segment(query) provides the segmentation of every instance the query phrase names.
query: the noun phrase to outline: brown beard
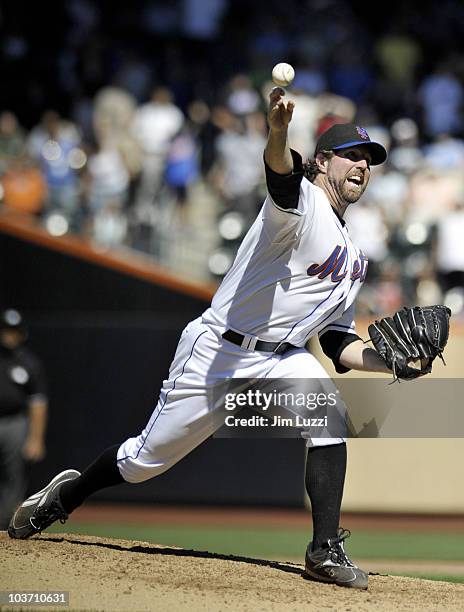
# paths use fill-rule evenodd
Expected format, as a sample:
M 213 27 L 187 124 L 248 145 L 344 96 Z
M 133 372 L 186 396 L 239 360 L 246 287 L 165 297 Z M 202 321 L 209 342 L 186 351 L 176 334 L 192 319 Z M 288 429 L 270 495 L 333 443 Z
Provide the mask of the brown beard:
M 354 203 L 358 201 L 363 194 L 367 186 L 366 180 L 364 178 L 364 182 L 359 186 L 361 190 L 357 191 L 346 186 L 351 184 L 347 181 L 343 181 L 343 188 L 342 186 L 341 192 L 345 201 L 349 203 Z

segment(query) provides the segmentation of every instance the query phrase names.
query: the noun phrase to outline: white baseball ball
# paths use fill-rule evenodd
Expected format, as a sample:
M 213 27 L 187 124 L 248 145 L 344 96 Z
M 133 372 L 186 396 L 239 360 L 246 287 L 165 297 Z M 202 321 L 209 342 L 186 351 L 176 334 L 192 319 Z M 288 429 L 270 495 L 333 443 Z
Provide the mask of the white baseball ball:
M 295 76 L 295 72 L 293 67 L 287 63 L 279 63 L 275 65 L 272 71 L 272 79 L 274 83 L 278 86 L 286 87 L 292 82 Z

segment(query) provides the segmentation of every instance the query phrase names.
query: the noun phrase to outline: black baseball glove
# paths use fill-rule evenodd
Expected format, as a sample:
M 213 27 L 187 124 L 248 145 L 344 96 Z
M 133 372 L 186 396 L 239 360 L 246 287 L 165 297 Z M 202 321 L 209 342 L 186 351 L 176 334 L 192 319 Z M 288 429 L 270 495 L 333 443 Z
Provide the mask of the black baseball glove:
M 410 380 L 431 372 L 434 359 L 438 356 L 444 361 L 442 354 L 447 342 L 449 334 L 449 319 L 451 315 L 450 309 L 441 305 L 434 306 L 405 308 L 395 313 L 392 317 L 386 317 L 376 321 L 368 327 L 369 336 L 377 352 L 385 362 L 388 368 L 392 370 L 394 379 Z

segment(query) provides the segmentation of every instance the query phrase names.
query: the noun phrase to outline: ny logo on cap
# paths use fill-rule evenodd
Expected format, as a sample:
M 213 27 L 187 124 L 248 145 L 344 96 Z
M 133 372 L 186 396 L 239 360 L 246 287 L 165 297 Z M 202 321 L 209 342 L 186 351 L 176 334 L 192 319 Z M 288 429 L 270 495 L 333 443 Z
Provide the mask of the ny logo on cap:
M 364 139 L 369 140 L 369 137 L 367 131 L 362 127 L 356 126 L 356 130 L 360 136 L 360 137 Z

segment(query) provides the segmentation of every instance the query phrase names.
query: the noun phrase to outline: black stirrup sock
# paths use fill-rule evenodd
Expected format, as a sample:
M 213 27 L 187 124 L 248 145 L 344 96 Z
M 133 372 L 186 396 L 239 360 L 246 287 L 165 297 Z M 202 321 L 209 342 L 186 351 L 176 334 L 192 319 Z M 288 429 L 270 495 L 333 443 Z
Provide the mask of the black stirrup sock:
M 305 479 L 306 489 L 311 501 L 313 524 L 313 549 L 319 548 L 323 542 L 337 535 L 344 484 L 347 458 L 346 443 L 333 445 L 312 447 L 308 449 Z
M 126 482 L 121 475 L 117 466 L 117 453 L 120 445 L 115 445 L 107 449 L 89 466 L 84 471 L 79 478 L 65 482 L 60 488 L 59 493 L 61 502 L 64 509 L 68 514 L 82 504 L 85 499 L 98 490 Z

